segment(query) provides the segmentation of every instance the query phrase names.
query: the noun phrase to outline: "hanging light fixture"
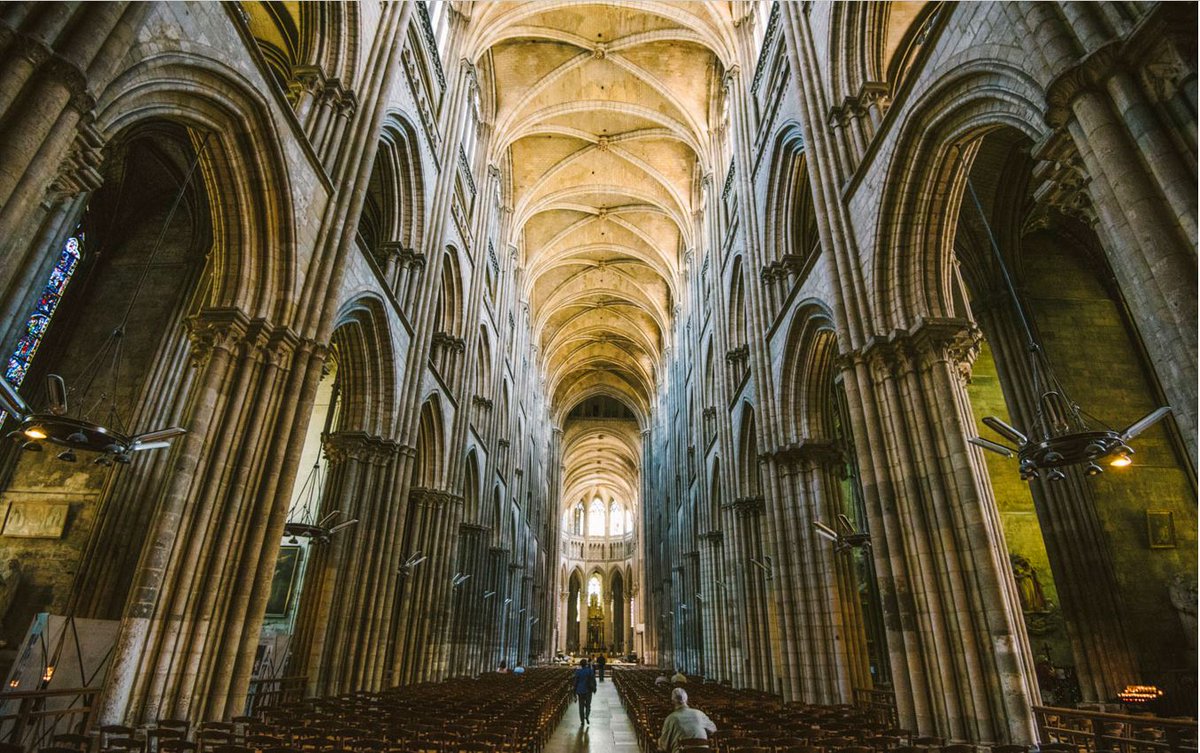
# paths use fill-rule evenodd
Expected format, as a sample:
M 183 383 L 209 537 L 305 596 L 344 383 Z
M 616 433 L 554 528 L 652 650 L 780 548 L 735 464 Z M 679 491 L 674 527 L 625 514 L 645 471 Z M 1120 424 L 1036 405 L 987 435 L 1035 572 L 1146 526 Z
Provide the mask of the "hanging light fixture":
M 303 484 L 294 504 L 289 510 L 284 528 L 284 535 L 291 537 L 289 544 L 298 544 L 301 537 L 317 543 L 328 543 L 334 534 L 357 524 L 358 520 L 354 519 L 336 522 L 343 513 L 339 510 L 335 510 L 318 519 L 316 516 L 319 511 L 325 485 L 321 469 L 321 459 L 320 454 Z
M 207 145 L 210 134 L 206 134 L 192 161 L 167 214 L 154 246 L 149 254 L 120 321 L 101 344 L 96 354 L 81 372 L 81 387 L 69 389 L 64 379 L 58 374 L 49 374 L 46 379 L 47 404 L 44 410 L 35 410 L 23 399 L 12 384 L 0 376 L 0 408 L 14 417 L 19 425 L 7 436 L 20 442 L 24 451 L 41 452 L 45 441 L 64 448 L 56 457 L 65 462 L 77 462 L 76 450 L 98 453 L 93 463 L 103 466 L 130 463 L 135 452 L 169 447 L 171 439 L 186 433 L 186 429 L 174 427 L 135 433 L 128 430 L 117 405 L 117 391 L 121 383 L 122 347 L 126 326 L 175 215 L 183 200 Z
M 982 422 L 1016 447 L 977 437 L 969 438 L 970 443 L 1006 457 L 1018 457 L 1021 480 L 1033 480 L 1045 473 L 1047 479 L 1054 481 L 1066 479 L 1065 466 L 1084 465 L 1087 476 L 1096 476 L 1103 473 L 1105 463 L 1114 467 L 1125 467 L 1131 464 L 1134 451 L 1128 442 L 1171 413 L 1171 407 L 1160 407 L 1121 430 L 1114 429 L 1085 411 L 1070 398 L 1052 368 L 1033 332 L 996 239 L 970 177 L 966 176 L 966 186 L 983 226 L 1024 334 L 1029 358 L 1032 392 L 1035 396 L 1035 414 L 1029 431 L 1023 431 L 994 416 L 983 417 Z
M 856 548 L 869 550 L 871 546 L 869 533 L 857 531 L 845 514 L 837 514 L 837 531 L 819 520 L 813 520 L 813 525 L 817 534 L 834 543 L 834 552 L 839 553 L 846 552 Z

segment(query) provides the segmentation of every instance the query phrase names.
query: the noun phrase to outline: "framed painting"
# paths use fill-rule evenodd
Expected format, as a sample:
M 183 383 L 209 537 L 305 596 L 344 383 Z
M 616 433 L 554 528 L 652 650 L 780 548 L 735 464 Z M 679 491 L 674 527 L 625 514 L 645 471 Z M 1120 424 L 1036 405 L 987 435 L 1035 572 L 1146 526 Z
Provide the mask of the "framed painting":
M 1146 510 L 1146 517 L 1149 549 L 1162 549 L 1173 548 L 1177 547 L 1176 535 L 1172 511 L 1164 510 Z
M 297 577 L 302 555 L 302 548 L 298 546 L 282 546 L 277 559 L 266 608 L 266 614 L 270 616 L 282 617 L 287 615 L 292 605 L 295 594 Z

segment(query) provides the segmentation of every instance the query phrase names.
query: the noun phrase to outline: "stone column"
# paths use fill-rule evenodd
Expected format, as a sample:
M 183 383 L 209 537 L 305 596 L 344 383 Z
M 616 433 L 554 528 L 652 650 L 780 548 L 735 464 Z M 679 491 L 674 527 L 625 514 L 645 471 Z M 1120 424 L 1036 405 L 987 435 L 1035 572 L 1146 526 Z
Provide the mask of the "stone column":
M 0 54 L 0 111 L 7 115 L 0 127 L 0 280 L 14 281 L 29 263 L 16 249 L 26 248 L 35 227 L 43 222 L 35 214 L 62 165 L 91 122 L 95 93 L 104 89 L 132 43 L 133 35 L 151 6 L 143 3 L 114 2 L 51 6 L 34 3 L 13 3 L 0 21 L 0 40 L 6 43 Z
M 393 464 L 399 447 L 393 442 L 359 432 L 341 431 L 326 437 L 325 450 L 330 462 L 330 474 L 323 500 L 321 518 L 338 509 L 343 514 L 338 520 L 358 519 L 358 525 L 336 533 L 320 556 L 326 572 L 315 581 L 313 594 L 302 597 L 318 600 L 314 617 L 320 622 L 309 629 L 320 641 L 308 646 L 294 644 L 294 653 L 306 650 L 311 658 L 306 668 L 313 694 L 334 695 L 362 689 L 379 690 L 385 672 L 380 651 L 390 638 L 386 607 L 395 587 L 399 517 L 392 503 Z
M 884 615 L 901 726 L 926 734 L 982 743 L 1028 743 L 1034 736 L 1029 706 L 1037 698 L 1030 655 L 999 519 L 979 452 L 965 441 L 975 432 L 959 366 L 970 358 L 978 336 L 963 320 L 934 320 L 909 333 L 901 332 L 851 357 L 854 368 L 846 374 L 847 394 L 868 506 L 874 558 L 883 593 Z
M 172 450 L 173 468 L 161 493 L 122 621 L 99 717 L 106 722 L 139 722 L 156 717 L 219 718 L 239 712 L 244 697 L 307 420 L 297 409 L 301 404 L 310 406 L 320 371 L 294 336 L 235 310 L 207 310 L 191 319 L 198 372 L 186 397 L 185 425 L 191 430 Z M 179 663 L 179 656 L 193 657 L 195 661 Z
M 1123 620 L 1128 616 L 1122 607 L 1109 545 L 1098 515 L 1094 490 L 1078 468 L 1067 468 L 1067 478 L 1053 483 L 1042 478 L 1031 482 L 1031 492 L 1072 647 L 1079 684 L 1084 700 L 1102 702 L 1112 698 L 1127 684 L 1139 680 L 1136 656 L 1129 643 Z M 1010 306 L 978 306 L 974 311 L 989 340 L 1012 421 L 1017 426 L 1033 426 L 1036 413 L 1036 396 L 1032 394 L 1027 348 Z
M 780 509 L 772 517 L 777 554 L 775 589 L 787 641 L 784 646 L 784 697 L 806 703 L 833 704 L 852 702 L 852 687 L 870 687 L 870 676 L 865 661 L 865 641 L 861 620 L 846 621 L 846 609 L 857 610 L 857 588 L 849 569 L 835 559 L 830 542 L 814 534 L 813 520 L 834 526 L 841 496 L 832 470 L 840 461 L 840 454 L 830 441 L 807 440 L 774 453 L 773 463 Z

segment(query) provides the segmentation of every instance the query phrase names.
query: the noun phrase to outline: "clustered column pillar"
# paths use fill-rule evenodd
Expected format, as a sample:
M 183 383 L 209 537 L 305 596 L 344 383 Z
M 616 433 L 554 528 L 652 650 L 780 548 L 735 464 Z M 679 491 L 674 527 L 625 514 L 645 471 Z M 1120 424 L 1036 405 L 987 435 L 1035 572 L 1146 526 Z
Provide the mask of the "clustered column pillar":
M 857 592 L 853 579 L 846 579 L 832 551 L 832 544 L 814 533 L 814 519 L 833 526 L 838 509 L 831 502 L 841 496 L 832 471 L 839 456 L 831 442 L 813 440 L 775 452 L 773 467 L 778 499 L 787 501 L 773 510 L 772 524 L 778 555 L 775 595 L 781 615 L 782 629 L 787 638 L 782 647 L 785 698 L 810 703 L 832 704 L 850 702 L 852 687 L 870 687 L 869 671 L 848 673 L 849 656 L 865 652 L 861 622 L 843 619 L 846 602 L 857 605 Z
M 1015 590 L 1007 575 L 1008 555 L 980 453 L 965 441 L 974 431 L 960 366 L 971 358 L 979 335 L 960 319 L 925 322 L 918 330 L 872 344 L 853 359 L 845 382 L 856 436 L 867 440 L 856 443 L 873 539 L 873 554 L 883 596 L 884 616 L 901 725 L 954 740 L 1026 743 L 1034 739 L 1029 706 L 1037 698 L 1029 650 Z
M 219 718 L 241 712 L 283 526 L 307 418 L 298 414 L 300 404 L 310 406 L 320 372 L 319 359 L 308 359 L 309 346 L 286 331 L 231 309 L 207 310 L 191 319 L 197 375 L 184 395 L 189 432 L 173 450 L 174 463 L 139 563 L 117 641 L 99 717 L 106 722 L 137 722 L 158 716 Z M 205 662 L 179 663 L 178 656 L 205 657 Z
M 390 641 L 390 615 L 397 577 L 394 566 L 401 511 L 392 503 L 398 446 L 394 442 L 360 432 L 336 432 L 325 439 L 325 451 L 329 459 L 329 476 L 319 518 L 341 511 L 340 520 L 358 519 L 357 526 L 338 532 L 330 543 L 314 542 L 299 613 L 293 650 L 296 674 L 307 674 L 309 691 L 318 695 L 340 694 L 356 689 L 379 689 L 385 682 L 384 646 Z M 348 636 L 359 636 L 357 641 L 348 640 Z

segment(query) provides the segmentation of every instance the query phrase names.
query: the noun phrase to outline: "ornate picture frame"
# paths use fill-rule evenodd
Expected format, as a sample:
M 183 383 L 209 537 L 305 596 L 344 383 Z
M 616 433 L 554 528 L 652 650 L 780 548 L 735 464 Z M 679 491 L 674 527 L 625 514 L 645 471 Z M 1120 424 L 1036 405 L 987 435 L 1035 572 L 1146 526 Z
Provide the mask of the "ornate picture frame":
M 1146 510 L 1146 518 L 1148 543 L 1149 549 L 1168 549 L 1177 547 L 1177 540 L 1172 511 L 1166 510 Z
M 302 556 L 302 548 L 298 546 L 282 546 L 278 556 L 266 607 L 266 615 L 274 617 L 282 617 L 287 615 L 293 602 L 297 576 Z

